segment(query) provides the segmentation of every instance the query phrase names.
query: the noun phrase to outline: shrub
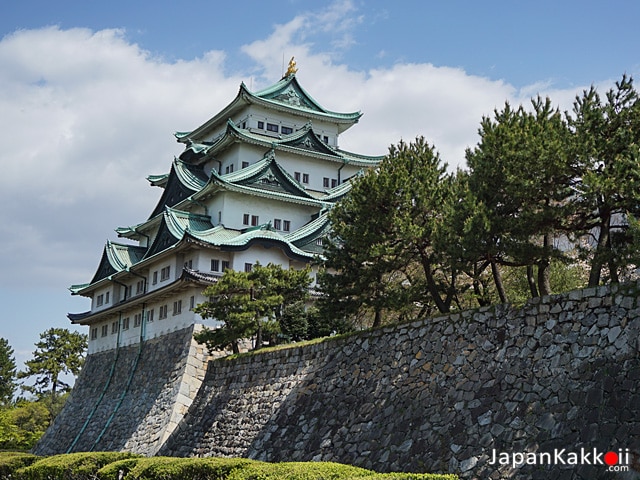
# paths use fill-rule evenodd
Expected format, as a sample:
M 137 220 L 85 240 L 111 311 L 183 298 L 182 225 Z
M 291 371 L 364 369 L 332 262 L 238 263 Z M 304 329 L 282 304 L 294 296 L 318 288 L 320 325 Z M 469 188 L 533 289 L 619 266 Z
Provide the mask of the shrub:
M 362 468 L 331 462 L 292 462 L 274 463 L 256 462 L 241 469 L 233 471 L 226 480 L 277 480 L 285 478 L 289 480 L 327 480 L 342 479 L 346 477 L 355 478 L 367 477 L 372 478 L 373 472 Z
M 396 473 L 376 474 L 372 477 L 369 478 L 372 480 L 458 480 L 458 476 L 453 474 L 441 474 L 419 473 L 402 473 L 398 472 Z M 347 479 L 340 479 L 343 480 L 349 480 Z
M 30 465 L 40 458 L 39 457 L 30 453 L 22 452 L 0 452 L 0 478 L 10 478 L 11 474 L 18 469 Z
M 30 465 L 15 471 L 15 478 L 19 480 L 87 480 L 90 478 L 94 478 L 99 469 L 108 464 L 123 459 L 133 457 L 133 454 L 124 452 L 84 452 L 80 453 L 64 454 L 43 458 Z
M 117 480 L 121 478 L 125 480 L 203 480 L 224 480 L 228 478 L 230 473 L 237 469 L 241 469 L 248 465 L 255 463 L 255 461 L 241 458 L 184 458 L 162 457 L 153 457 L 124 460 L 107 465 L 98 472 L 98 477 L 102 480 Z

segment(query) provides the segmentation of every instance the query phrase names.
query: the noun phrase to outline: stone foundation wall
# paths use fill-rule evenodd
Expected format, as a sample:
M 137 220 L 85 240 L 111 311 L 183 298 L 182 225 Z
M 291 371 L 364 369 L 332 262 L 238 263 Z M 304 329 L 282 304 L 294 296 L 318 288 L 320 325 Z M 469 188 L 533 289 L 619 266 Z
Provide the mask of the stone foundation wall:
M 635 478 L 633 474 L 611 474 L 605 465 L 521 466 L 491 465 L 492 453 L 578 451 L 582 448 L 604 452 L 628 448 L 640 452 L 640 366 L 639 355 L 640 315 L 636 284 L 612 291 L 604 287 L 537 299 L 519 309 L 502 306 L 444 316 L 406 325 L 389 327 L 304 347 L 296 347 L 228 360 L 212 360 L 199 394 L 183 421 L 159 452 L 166 455 L 191 456 L 246 456 L 269 461 L 320 460 L 343 462 L 381 471 L 454 472 L 465 478 L 491 478 L 554 479 Z
M 153 456 L 181 420 L 196 395 L 205 373 L 207 357 L 203 347 L 193 341 L 193 326 L 143 343 L 105 352 L 89 355 L 68 402 L 34 450 L 36 454 L 45 455 L 81 451 L 125 450 Z
M 585 452 L 631 451 L 632 468 L 640 469 L 640 373 L 640 327 L 639 284 L 588 289 L 537 299 L 518 309 L 503 305 L 398 325 L 305 346 L 210 361 L 202 380 L 204 353 L 192 342 L 190 329 L 144 343 L 136 366 L 137 349 L 130 347 L 119 350 L 113 377 L 109 375 L 115 351 L 90 356 L 69 402 L 35 452 L 45 454 L 71 450 L 130 450 L 148 455 L 203 456 L 243 456 L 270 461 L 323 460 L 349 463 L 380 471 L 452 472 L 464 479 L 583 479 L 638 478 L 635 473 L 610 473 L 605 465 L 491 465 L 493 455 L 527 452 L 542 454 L 564 449 L 565 454 Z

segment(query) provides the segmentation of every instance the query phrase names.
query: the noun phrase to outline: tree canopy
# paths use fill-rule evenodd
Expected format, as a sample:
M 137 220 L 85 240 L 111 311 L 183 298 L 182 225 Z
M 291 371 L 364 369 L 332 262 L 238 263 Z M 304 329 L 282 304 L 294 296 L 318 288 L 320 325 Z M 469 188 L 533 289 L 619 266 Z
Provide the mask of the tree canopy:
M 16 380 L 16 376 L 17 370 L 13 350 L 10 346 L 8 340 L 4 338 L 0 338 L 0 407 L 11 404 L 17 387 Z
M 194 310 L 204 318 L 215 319 L 223 323 L 218 329 L 205 328 L 195 336 L 196 340 L 207 345 L 210 350 L 225 350 L 230 348 L 234 353 L 239 353 L 239 341 L 255 337 L 255 348 L 261 348 L 265 339 L 272 339 L 280 333 L 292 333 L 286 329 L 293 322 L 286 323 L 289 309 L 304 302 L 308 296 L 308 289 L 311 282 L 308 268 L 300 270 L 284 269 L 278 265 L 269 264 L 265 266 L 256 263 L 250 272 L 239 272 L 227 269 L 217 282 L 207 288 L 203 293 L 210 297 L 209 301 L 197 305 Z
M 594 87 L 577 97 L 572 112 L 561 112 L 549 98 L 533 98 L 530 105 L 514 108 L 508 104 L 480 122 L 478 145 L 466 150 L 468 169 L 450 173 L 434 148 L 422 136 L 408 144 L 402 141 L 392 146 L 379 167 L 354 179 L 351 193 L 331 210 L 332 236 L 327 243 L 320 285 L 324 296 L 319 303 L 323 314 L 361 323 L 364 315 L 372 326 L 402 318 L 416 318 L 435 311 L 443 312 L 521 298 L 520 278 L 526 278 L 529 297 L 547 295 L 567 286 L 580 286 L 584 267 L 588 272 L 588 285 L 595 286 L 605 281 L 617 282 L 633 273 L 640 258 L 640 210 L 640 101 L 631 78 L 625 76 L 601 99 Z
M 37 348 L 33 353 L 33 358 L 25 363 L 27 370 L 18 373 L 19 378 L 35 377 L 34 385 L 22 385 L 23 389 L 34 394 L 39 398 L 46 396 L 54 398 L 61 393 L 70 391 L 71 386 L 61 379 L 62 374 L 77 375 L 84 363 L 84 356 L 87 346 L 87 335 L 60 328 L 51 328 L 40 334 L 40 341 L 35 344 Z

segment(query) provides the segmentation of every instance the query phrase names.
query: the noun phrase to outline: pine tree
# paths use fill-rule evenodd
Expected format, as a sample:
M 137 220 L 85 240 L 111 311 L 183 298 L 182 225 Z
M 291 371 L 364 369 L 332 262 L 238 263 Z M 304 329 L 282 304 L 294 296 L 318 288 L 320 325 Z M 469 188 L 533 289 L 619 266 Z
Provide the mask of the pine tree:
M 40 334 L 40 341 L 35 344 L 37 348 L 33 353 L 33 359 L 26 362 L 27 370 L 18 373 L 18 378 L 36 377 L 35 385 L 31 386 L 23 385 L 23 389 L 35 394 L 39 398 L 50 396 L 53 402 L 60 393 L 70 391 L 71 387 L 60 378 L 63 374 L 78 375 L 84 363 L 84 356 L 87 346 L 87 336 L 79 333 L 60 328 L 51 328 Z
M 11 405 L 17 387 L 16 382 L 16 374 L 17 370 L 13 350 L 10 346 L 8 340 L 4 338 L 0 338 L 0 407 Z

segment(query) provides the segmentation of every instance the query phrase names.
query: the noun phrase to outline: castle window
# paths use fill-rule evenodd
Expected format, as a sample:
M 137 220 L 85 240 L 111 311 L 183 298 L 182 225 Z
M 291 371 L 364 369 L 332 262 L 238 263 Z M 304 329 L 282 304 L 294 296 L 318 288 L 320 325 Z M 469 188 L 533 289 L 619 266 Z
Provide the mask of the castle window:
M 130 318 L 128 317 L 124 319 L 123 318 L 122 325 L 122 329 L 124 330 L 128 330 L 130 326 Z
M 169 279 L 170 275 L 170 266 L 168 266 L 161 269 L 161 281 L 164 281 Z
M 267 131 L 274 132 L 276 132 L 276 134 L 279 130 L 278 125 L 270 123 L 267 123 Z
M 105 304 L 108 304 L 110 301 L 110 293 L 108 290 L 105 294 Z
M 283 223 L 283 231 L 290 231 L 290 221 L 288 220 L 284 220 Z
M 249 162 L 245 161 L 242 162 L 242 167 L 243 169 L 249 167 L 250 163 L 249 165 Z
M 245 263 L 244 267 L 244 271 L 247 273 L 252 271 L 252 263 Z
M 334 188 L 337 186 L 337 179 L 332 179 L 331 182 L 331 187 Z
M 230 268 L 230 264 L 229 261 L 222 260 L 222 272 L 223 272 Z
M 114 321 L 113 323 L 112 321 L 111 332 L 112 334 L 116 334 L 119 330 L 119 323 L 118 321 Z
M 141 326 L 142 322 L 142 313 L 139 313 L 134 315 L 134 327 L 138 327 Z M 128 322 L 128 317 L 127 320 Z
M 180 300 L 173 302 L 173 315 L 175 316 L 180 314 L 181 312 L 182 305 L 182 301 Z
M 323 180 L 323 186 L 324 188 L 328 188 L 330 184 L 330 179 L 328 177 L 324 177 Z
M 297 182 L 300 182 L 301 180 L 301 173 L 299 172 L 294 172 L 294 177 Z
M 194 309 L 195 305 L 195 296 L 191 296 L 189 300 L 189 309 L 192 310 Z
M 274 219 L 273 225 L 274 229 L 279 230 L 281 229 L 281 219 Z
M 141 280 L 137 282 L 136 287 L 136 294 L 139 294 L 144 293 L 144 281 Z
M 152 309 L 147 312 L 147 322 L 153 322 L 154 320 L 154 310 Z
M 165 304 L 159 308 L 159 319 L 165 319 L 167 318 L 168 306 Z
M 304 173 L 302 177 L 302 183 L 304 184 L 308 184 L 309 182 L 309 174 L 305 173 Z
M 96 327 L 91 329 L 91 340 L 93 340 L 97 339 L 98 335 L 98 328 Z
M 293 133 L 293 129 L 290 127 L 282 126 L 281 129 L 281 133 L 284 134 L 289 134 Z
M 250 215 L 248 214 L 244 214 L 243 217 L 243 225 L 249 225 L 250 217 Z
M 257 124 L 258 125 L 258 129 L 264 129 L 264 122 L 262 121 L 258 121 Z
M 101 336 L 104 337 L 108 335 L 108 324 L 107 326 L 106 324 L 101 327 Z
M 211 262 L 211 271 L 219 272 L 219 265 L 220 261 L 217 259 L 212 259 Z
M 192 269 L 193 261 L 192 259 L 191 259 L 184 263 L 184 267 L 190 269 Z
M 152 284 L 154 285 L 158 283 L 158 272 L 156 271 L 154 271 L 152 277 Z
M 96 301 L 96 306 L 102 306 L 104 302 L 104 296 L 105 295 L 101 294 L 97 296 Z
M 323 136 L 323 139 L 324 143 L 328 144 L 329 142 L 329 140 L 328 136 Z
M 259 216 L 255 215 L 252 215 L 251 218 L 251 225 L 253 226 L 257 226 L 259 223 Z

